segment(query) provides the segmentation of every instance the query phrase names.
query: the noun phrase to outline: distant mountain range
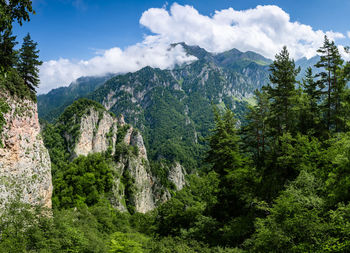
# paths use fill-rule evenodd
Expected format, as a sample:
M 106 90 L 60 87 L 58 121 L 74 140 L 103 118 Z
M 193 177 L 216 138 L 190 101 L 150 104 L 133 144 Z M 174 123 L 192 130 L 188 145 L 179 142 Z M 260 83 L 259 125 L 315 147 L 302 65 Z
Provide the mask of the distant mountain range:
M 126 121 L 142 131 L 151 160 L 159 160 L 163 158 L 172 162 L 178 161 L 188 168 L 199 166 L 198 161 L 200 161 L 206 148 L 205 139 L 213 125 L 212 104 L 220 107 L 227 106 L 235 111 L 237 117 L 242 120 L 249 102 L 252 102 L 252 95 L 255 89 L 259 89 L 268 83 L 269 66 L 273 61 L 253 52 L 244 52 L 234 49 L 218 54 L 210 53 L 197 46 L 190 46 L 180 43 L 189 55 L 195 56 L 198 60 L 190 64 L 178 66 L 171 70 L 163 70 L 155 68 L 146 67 L 136 72 L 116 76 L 108 75 L 101 77 L 83 77 L 74 82 L 69 86 L 56 89 L 51 91 L 47 94 L 38 96 L 38 105 L 39 117 L 52 122 L 63 112 L 64 108 L 78 98 L 85 97 L 95 100 L 117 115 L 123 114 Z M 317 58 L 303 59 L 296 62 L 302 69 L 301 76 L 308 65 L 313 65 Z

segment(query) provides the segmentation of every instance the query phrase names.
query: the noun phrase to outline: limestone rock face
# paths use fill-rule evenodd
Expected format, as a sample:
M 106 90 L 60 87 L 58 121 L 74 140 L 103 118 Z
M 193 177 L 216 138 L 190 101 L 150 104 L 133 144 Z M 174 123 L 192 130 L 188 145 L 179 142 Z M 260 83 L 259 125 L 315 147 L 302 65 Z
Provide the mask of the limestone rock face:
M 82 155 L 85 156 L 92 153 L 104 152 L 110 149 L 112 155 L 116 154 L 116 143 L 124 142 L 129 150 L 135 150 L 126 154 L 121 154 L 118 161 L 114 167 L 114 184 L 112 190 L 114 197 L 110 199 L 113 206 L 122 211 L 127 211 L 126 198 L 135 207 L 135 211 L 144 213 L 155 208 L 155 204 L 154 195 L 152 189 L 152 176 L 150 172 L 150 167 L 142 136 L 139 131 L 129 125 L 124 135 L 121 140 L 117 140 L 119 131 L 126 126 L 123 117 L 117 118 L 106 111 L 98 110 L 92 106 L 81 118 L 80 123 L 79 135 L 73 145 L 72 158 Z M 124 186 L 121 178 L 127 173 L 132 178 L 133 186 Z M 125 187 L 132 187 L 134 190 L 132 196 L 126 196 L 125 191 Z M 72 140 L 68 133 L 65 137 L 68 140 Z
M 94 153 L 107 151 L 108 147 L 111 147 L 114 152 L 117 135 L 117 119 L 113 117 L 107 112 L 99 112 L 91 108 L 88 114 L 82 117 L 80 127 L 80 135 L 74 149 L 73 153 L 73 157 L 81 155 L 87 155 L 90 153 Z
M 185 169 L 182 165 L 177 162 L 170 168 L 170 170 L 168 176 L 168 180 L 174 184 L 176 188 L 176 190 L 180 190 L 184 187 L 186 183 L 185 178 L 186 173 Z
M 13 199 L 19 200 L 23 202 L 35 205 L 40 204 L 45 206 L 51 208 L 52 185 L 51 174 L 51 163 L 48 151 L 45 147 L 40 132 L 40 128 L 37 111 L 37 104 L 29 100 L 18 100 L 9 96 L 5 100 L 10 108 L 8 112 L 3 115 L 5 119 L 6 123 L 0 136 L 3 145 L 0 149 L 0 210 L 1 205 Z

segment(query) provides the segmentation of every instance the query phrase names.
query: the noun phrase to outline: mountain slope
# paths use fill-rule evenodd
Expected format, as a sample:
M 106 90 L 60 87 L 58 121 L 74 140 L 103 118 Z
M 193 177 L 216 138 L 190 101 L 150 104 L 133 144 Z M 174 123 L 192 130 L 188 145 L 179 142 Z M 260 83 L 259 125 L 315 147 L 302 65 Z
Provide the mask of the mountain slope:
M 251 96 L 254 90 L 267 83 L 268 75 L 268 60 L 251 52 L 242 53 L 237 50 L 232 50 L 223 54 L 215 55 L 195 46 L 184 46 L 187 52 L 197 57 L 198 60 L 188 65 L 180 66 L 172 70 L 163 70 L 146 67 L 134 73 L 115 76 L 87 97 L 101 103 L 109 110 L 117 114 L 123 114 L 127 122 L 139 128 L 145 136 L 145 142 L 149 152 L 151 160 L 158 161 L 163 159 L 172 162 L 178 161 L 189 169 L 198 167 L 206 149 L 205 138 L 208 134 L 213 122 L 212 104 L 217 105 L 221 108 L 225 105 L 234 110 L 239 118 L 243 121 L 243 115 L 246 108 L 246 100 Z
M 72 207 L 76 201 L 83 201 L 88 204 L 92 204 L 99 200 L 99 194 L 109 199 L 113 206 L 121 211 L 138 212 L 144 213 L 153 209 L 160 203 L 170 198 L 170 192 L 166 185 L 161 185 L 162 181 L 152 174 L 151 167 L 141 133 L 130 125 L 125 123 L 122 116 L 118 118 L 94 101 L 80 98 L 67 108 L 54 125 L 47 124 L 44 129 L 44 141 L 49 150 L 53 165 L 54 193 L 53 200 L 55 206 Z M 167 179 L 173 190 L 182 188 L 185 183 L 182 166 L 172 166 L 168 171 Z
M 52 90 L 48 93 L 37 97 L 38 105 L 38 109 L 39 117 L 46 120 L 51 122 L 55 119 L 63 112 L 65 108 L 78 98 L 83 97 L 92 92 L 98 87 L 113 76 L 112 74 L 108 74 L 100 77 L 80 77 L 75 81 L 71 83 L 68 87 L 62 87 Z

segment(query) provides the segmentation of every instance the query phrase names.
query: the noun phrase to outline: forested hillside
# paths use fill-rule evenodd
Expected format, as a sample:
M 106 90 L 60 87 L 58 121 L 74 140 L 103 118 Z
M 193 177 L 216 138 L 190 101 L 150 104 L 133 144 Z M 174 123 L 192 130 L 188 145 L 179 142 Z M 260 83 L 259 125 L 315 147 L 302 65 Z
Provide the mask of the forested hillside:
M 182 45 L 199 60 L 168 71 L 146 67 L 134 73 L 114 76 L 87 96 L 102 103 L 83 98 L 75 101 L 52 123 L 43 120 L 41 132 L 35 104 L 39 62 L 37 44 L 27 35 L 19 51 L 14 49 L 15 39 L 11 34 L 13 22 L 28 21 L 32 12 L 31 1 L 0 1 L 0 47 L 11 50 L 0 51 L 0 197 L 6 197 L 6 201 L 0 203 L 0 252 L 116 252 L 120 253 L 163 252 L 185 253 L 280 252 L 350 252 L 350 88 L 350 62 L 343 59 L 336 44 L 326 36 L 318 51 L 319 57 L 313 68 L 308 67 L 303 74 L 286 47 L 282 48 L 273 61 L 269 62 L 252 52 L 242 53 L 236 50 L 214 55 L 200 48 Z M 26 175 L 26 180 L 20 182 L 21 189 L 9 197 L 5 187 L 12 187 L 9 173 Z M 53 206 L 33 198 L 39 193 L 51 190 L 51 175 L 53 186 Z M 4 157 L 19 164 L 18 170 L 6 165 Z M 243 102 L 251 92 L 254 103 Z M 42 168 L 51 173 L 47 178 L 42 176 Z M 184 179 L 185 171 L 177 161 L 188 168 L 188 173 Z M 144 146 L 142 132 L 147 139 Z M 122 113 L 130 124 L 126 124 Z M 300 73 L 305 76 L 299 81 Z

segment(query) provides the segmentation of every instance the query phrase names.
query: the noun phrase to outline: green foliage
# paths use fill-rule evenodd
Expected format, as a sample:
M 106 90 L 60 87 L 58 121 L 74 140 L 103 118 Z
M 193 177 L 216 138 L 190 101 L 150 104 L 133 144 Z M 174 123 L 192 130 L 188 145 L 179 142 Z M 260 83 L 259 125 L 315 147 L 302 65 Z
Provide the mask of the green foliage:
M 60 134 L 62 137 L 66 134 L 70 135 L 71 138 L 67 144 L 68 145 L 68 149 L 72 149 L 80 135 L 80 125 L 82 116 L 88 114 L 92 108 L 98 112 L 101 113 L 105 111 L 105 108 L 100 104 L 92 100 L 87 99 L 83 98 L 75 101 L 72 105 L 68 106 L 60 116 L 57 121 L 56 127 L 57 127 Z
M 22 46 L 19 52 L 19 60 L 17 68 L 24 82 L 34 94 L 35 92 L 35 88 L 37 88 L 39 83 L 39 70 L 38 66 L 40 66 L 43 62 L 37 59 L 40 57 L 38 55 L 39 51 L 37 48 L 37 44 L 33 41 L 28 33 L 24 38 Z
M 7 92 L 12 96 L 16 98 L 23 99 L 28 99 L 33 101 L 36 102 L 36 95 L 29 88 L 24 82 L 17 71 L 17 70 L 13 69 L 9 69 L 11 70 L 7 71 L 6 75 L 0 75 L 0 90 L 7 93 Z
M 271 102 L 269 119 L 271 130 L 274 135 L 278 137 L 289 131 L 295 132 L 295 125 L 296 121 L 295 110 L 296 105 L 295 101 L 297 93 L 295 89 L 296 77 L 301 70 L 296 68 L 294 60 L 290 59 L 288 51 L 286 47 L 283 47 L 282 51 L 275 56 L 275 60 L 270 66 L 270 72 L 271 70 L 270 79 L 271 85 L 264 87 Z
M 64 167 L 57 171 L 54 181 L 55 189 L 54 187 L 53 202 L 54 205 L 62 208 L 73 207 L 84 203 L 90 206 L 97 203 L 103 195 L 111 190 L 113 177 L 111 167 L 111 161 L 107 159 L 103 154 L 97 153 L 86 156 L 88 157 L 80 156 Z
M 143 250 L 142 243 L 138 241 L 143 241 L 143 245 L 147 239 L 146 237 L 141 235 L 142 234 L 126 233 L 116 232 L 111 235 L 111 237 L 109 245 L 109 252 L 118 253 L 140 253 L 144 252 Z
M 350 150 L 350 132 L 336 135 L 330 141 L 330 146 L 326 152 L 326 158 L 329 163 L 327 173 L 328 171 L 327 187 L 330 199 L 331 199 L 332 203 L 335 203 L 343 201 L 348 203 L 350 199 L 350 193 L 349 189 L 350 185 L 350 156 L 349 158 Z
M 158 214 L 156 219 L 158 231 L 161 235 L 172 235 L 178 236 L 182 235 L 187 238 L 198 239 L 203 239 L 203 237 L 209 240 L 214 239 L 210 237 L 217 232 L 213 228 L 213 224 L 215 228 L 216 221 L 207 215 L 209 211 L 217 202 L 217 196 L 219 180 L 217 173 L 212 172 L 203 177 L 200 177 L 193 175 L 188 178 L 188 185 L 182 190 L 178 192 L 167 202 L 162 205 L 158 210 Z
M 0 99 L 0 149 L 3 145 L 1 135 L 3 131 L 3 128 L 6 123 L 6 121 L 4 117 L 4 113 L 5 115 L 9 110 L 10 108 L 8 104 L 2 99 Z
M 272 207 L 267 210 L 269 214 L 265 219 L 256 219 L 256 231 L 252 238 L 245 243 L 251 247 L 251 252 L 316 252 L 320 250 L 320 246 L 326 235 L 325 232 L 327 228 L 322 217 L 322 210 L 324 206 L 324 201 L 320 194 L 322 187 L 321 182 L 313 175 L 303 170 L 296 180 L 289 185 L 280 195 L 276 200 Z

